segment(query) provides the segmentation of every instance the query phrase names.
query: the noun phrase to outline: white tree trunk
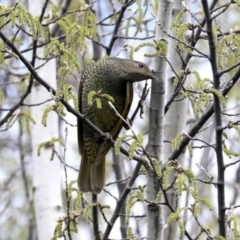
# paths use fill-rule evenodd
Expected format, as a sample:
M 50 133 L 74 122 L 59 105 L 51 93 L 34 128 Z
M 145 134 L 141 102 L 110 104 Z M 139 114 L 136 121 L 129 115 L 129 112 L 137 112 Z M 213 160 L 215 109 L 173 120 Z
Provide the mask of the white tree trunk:
M 164 106 L 165 84 L 166 77 L 167 71 L 167 63 L 165 59 L 161 57 L 157 57 L 155 63 L 154 70 L 155 70 L 158 81 L 152 81 L 151 93 L 150 108 L 150 123 L 149 134 L 148 151 L 151 157 L 155 158 L 159 161 L 163 160 L 163 144 Z M 147 220 L 148 224 L 147 231 L 147 240 L 163 240 L 164 224 L 164 218 L 163 207 L 154 203 L 156 203 L 156 197 L 159 190 L 159 185 L 157 181 L 156 177 L 153 171 L 148 170 L 148 181 L 146 190 L 147 198 L 149 202 L 147 208 Z M 169 32 L 169 29 L 171 20 L 171 16 L 173 1 L 169 0 L 164 1 L 162 0 L 159 4 L 157 15 L 156 39 L 157 41 L 164 40 L 168 43 L 168 38 L 166 32 Z
M 50 161 L 51 149 L 43 148 L 40 156 L 37 156 L 37 149 L 39 144 L 50 140 L 54 137 L 59 137 L 59 120 L 56 113 L 51 112 L 47 119 L 47 125 L 45 128 L 41 123 L 42 115 L 44 110 L 49 106 L 53 104 L 53 102 L 46 102 L 48 103 L 35 107 L 33 107 L 31 113 L 36 122 L 32 129 L 32 143 L 34 168 L 33 173 L 33 195 L 37 228 L 38 240 L 46 239 L 47 240 L 52 238 L 57 222 L 55 221 L 62 216 L 62 198 L 61 193 L 62 189 L 61 178 L 61 166 L 58 159 L 54 159 L 54 161 Z M 52 60 L 38 70 L 38 74 L 47 81 L 49 85 L 56 89 L 56 60 Z M 50 93 L 42 86 L 35 83 L 31 93 L 31 103 L 39 103 L 52 97 Z M 40 16 L 42 8 L 45 2 L 44 0 L 40 0 L 38 1 L 29 1 L 29 11 L 35 16 Z M 37 50 L 37 56 L 43 57 L 43 48 Z M 40 66 L 43 62 L 39 60 L 36 60 L 35 67 Z
M 186 129 L 186 124 L 187 106 L 187 99 L 177 102 L 173 102 L 167 113 L 165 117 L 164 130 L 164 140 L 172 141 L 179 133 Z M 168 54 L 168 59 L 177 74 L 181 69 L 182 63 L 180 57 L 178 57 L 176 50 L 177 41 L 173 39 L 170 39 L 170 44 Z M 166 228 L 164 232 L 164 240 L 173 240 L 178 239 L 178 226 L 176 220 L 174 223 Z M 172 70 L 168 67 L 167 90 L 166 95 L 166 99 L 169 99 L 174 90 L 173 83 L 174 78 L 176 77 Z M 172 20 L 173 22 L 177 15 L 183 8 L 181 0 L 175 0 L 173 9 Z M 176 204 L 176 191 L 170 189 L 167 193 L 167 197 L 170 204 L 175 210 Z M 172 144 L 165 144 L 163 152 L 164 158 L 164 166 L 168 162 L 168 158 L 172 152 Z M 165 221 L 167 221 L 167 218 L 171 212 L 169 208 L 165 208 Z M 173 174 L 170 174 L 168 180 L 170 184 L 174 178 Z M 175 36 L 175 28 L 171 33 L 172 36 Z M 178 159 L 181 165 L 181 158 Z M 186 54 L 182 54 L 183 58 Z M 188 1 L 185 1 L 186 6 Z
M 179 102 L 173 102 L 167 113 L 165 117 L 164 132 L 164 140 L 169 140 L 170 142 L 174 138 L 181 132 L 186 129 L 186 118 L 188 106 L 187 99 Z M 168 54 L 168 59 L 171 63 L 176 73 L 178 73 L 181 69 L 182 63 L 180 57 L 177 57 L 177 53 L 176 49 L 177 41 L 173 39 L 170 39 L 170 42 Z M 164 232 L 164 239 L 169 240 L 174 240 L 179 238 L 178 235 L 179 232 L 176 220 L 174 223 L 166 228 Z M 166 99 L 169 99 L 174 90 L 173 81 L 176 76 L 170 68 L 168 68 L 167 88 Z M 174 210 L 176 207 L 176 191 L 170 189 L 167 193 L 167 197 L 169 202 Z M 173 22 L 177 15 L 183 8 L 181 0 L 176 0 L 178 1 L 174 1 L 174 5 L 173 9 L 172 20 Z M 167 163 L 169 157 L 172 152 L 172 144 L 165 144 L 164 147 L 163 153 L 165 164 Z M 165 220 L 167 220 L 167 218 L 171 212 L 169 208 L 166 208 L 164 212 Z M 175 177 L 171 173 L 168 180 L 171 183 Z M 175 30 L 171 32 L 171 36 L 175 36 Z M 184 21 L 191 21 L 185 17 Z M 181 165 L 181 158 L 179 158 L 178 160 Z M 188 1 L 184 3 L 187 5 Z M 185 14 L 186 17 L 189 14 Z M 182 54 L 184 58 L 185 54 Z

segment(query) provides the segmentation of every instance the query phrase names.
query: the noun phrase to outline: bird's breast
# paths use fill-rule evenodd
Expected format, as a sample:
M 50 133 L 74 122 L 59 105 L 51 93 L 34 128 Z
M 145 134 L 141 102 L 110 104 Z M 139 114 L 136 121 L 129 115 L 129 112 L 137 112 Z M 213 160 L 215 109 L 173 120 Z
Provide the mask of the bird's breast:
M 100 81 L 90 87 L 91 84 L 87 84 L 83 86 L 82 103 L 82 113 L 85 114 L 88 119 L 104 132 L 110 132 L 117 122 L 119 118 L 112 108 L 110 106 L 108 102 L 109 101 L 106 97 L 101 97 L 102 94 L 106 94 L 111 96 L 114 100 L 112 103 L 117 111 L 121 115 L 123 111 L 125 106 L 126 96 L 126 84 L 114 84 L 106 83 L 102 85 Z M 97 93 L 101 92 L 94 97 L 98 97 L 101 103 L 101 108 L 98 108 L 95 100 L 92 104 L 88 105 L 88 93 L 93 90 Z

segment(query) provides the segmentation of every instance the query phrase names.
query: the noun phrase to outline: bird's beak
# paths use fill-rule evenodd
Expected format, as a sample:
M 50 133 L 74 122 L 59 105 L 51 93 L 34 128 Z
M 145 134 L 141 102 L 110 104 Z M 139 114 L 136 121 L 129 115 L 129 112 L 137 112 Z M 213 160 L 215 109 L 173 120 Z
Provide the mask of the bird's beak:
M 147 74 L 147 75 L 149 78 L 150 79 L 157 81 L 157 78 L 154 72 L 152 71 Z

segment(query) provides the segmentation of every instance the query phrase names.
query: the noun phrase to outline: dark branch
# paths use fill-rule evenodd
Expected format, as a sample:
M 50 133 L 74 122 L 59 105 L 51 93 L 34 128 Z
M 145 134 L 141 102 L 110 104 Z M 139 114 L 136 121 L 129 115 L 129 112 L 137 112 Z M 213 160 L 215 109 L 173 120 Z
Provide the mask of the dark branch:
M 214 94 L 214 100 L 213 105 L 214 103 L 215 121 L 215 131 L 216 137 L 215 135 L 216 143 L 215 149 L 217 159 L 218 173 L 218 180 L 219 184 L 217 185 L 218 193 L 218 220 L 219 234 L 224 237 L 226 237 L 225 218 L 225 179 L 224 162 L 223 158 L 222 139 L 222 129 L 221 106 L 219 97 Z M 210 62 L 213 74 L 214 89 L 220 90 L 220 77 L 219 77 L 217 61 L 216 44 L 214 38 L 212 19 L 210 13 L 208 5 L 208 1 L 202 0 L 203 11 L 204 11 L 206 22 L 208 38 L 210 53 Z
M 97 240 L 101 240 L 99 228 L 98 217 L 98 213 L 97 198 L 97 194 L 92 194 L 92 203 L 94 203 L 97 205 L 93 206 L 92 210 L 93 224 L 94 239 Z
M 12 50 L 19 58 L 32 75 L 35 80 L 39 82 L 42 86 L 46 88 L 49 92 L 50 93 L 55 96 L 56 94 L 56 90 L 54 89 L 45 81 L 37 74 L 32 66 L 23 55 L 22 55 L 11 41 L 7 39 L 5 35 L 1 32 L 0 33 L 0 37 Z M 114 146 L 114 140 L 110 137 L 109 137 L 103 132 L 98 128 L 89 120 L 82 114 L 76 111 L 72 106 L 62 99 L 60 99 L 60 102 L 66 107 L 67 111 L 71 113 L 90 128 L 102 139 L 109 142 Z M 20 102 L 14 106 L 14 109 L 10 109 L 12 110 L 7 114 L 3 120 L 0 121 L 0 126 L 4 124 L 6 122 L 5 118 L 6 118 L 10 117 L 13 113 L 23 102 L 26 97 L 23 97 Z M 148 164 L 147 163 L 145 159 L 136 155 L 134 155 L 133 159 L 143 164 L 144 165 Z M 122 153 L 126 155 L 126 156 L 130 156 L 128 152 L 125 148 L 121 147 L 120 149 Z M 26 92 L 24 96 L 29 94 L 31 90 L 27 91 Z M 31 88 L 32 87 L 28 87 L 28 89 Z
M 135 168 L 131 178 L 128 183 L 120 197 L 117 203 L 116 207 L 108 224 L 107 225 L 106 229 L 103 236 L 102 240 L 107 240 L 114 225 L 118 217 L 124 202 L 130 192 L 133 185 L 135 181 L 139 174 L 138 174 L 140 170 L 141 166 L 141 163 L 137 163 L 137 164 Z
M 115 26 L 109 45 L 107 49 L 107 55 L 110 55 L 111 52 L 114 44 L 117 39 L 117 36 L 121 23 L 122 20 L 125 12 L 127 8 L 135 2 L 134 0 L 129 0 L 131 1 L 126 0 L 125 1 L 124 6 L 123 4 L 117 20 Z

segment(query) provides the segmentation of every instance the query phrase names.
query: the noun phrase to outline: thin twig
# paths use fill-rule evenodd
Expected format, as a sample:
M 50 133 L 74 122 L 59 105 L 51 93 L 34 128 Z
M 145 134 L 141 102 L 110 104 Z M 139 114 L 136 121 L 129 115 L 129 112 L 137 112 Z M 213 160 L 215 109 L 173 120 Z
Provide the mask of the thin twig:
M 65 182 L 65 194 L 67 202 L 67 207 L 66 211 L 67 213 L 67 217 L 65 218 L 64 219 L 66 226 L 67 233 L 69 240 L 72 240 L 70 225 L 71 220 L 70 213 L 70 208 L 71 196 L 69 196 L 68 182 L 68 178 L 66 164 L 65 165 L 66 152 L 67 148 L 66 147 L 67 143 L 68 129 L 66 126 L 65 131 L 65 135 L 64 150 L 62 160 L 64 164 Z

